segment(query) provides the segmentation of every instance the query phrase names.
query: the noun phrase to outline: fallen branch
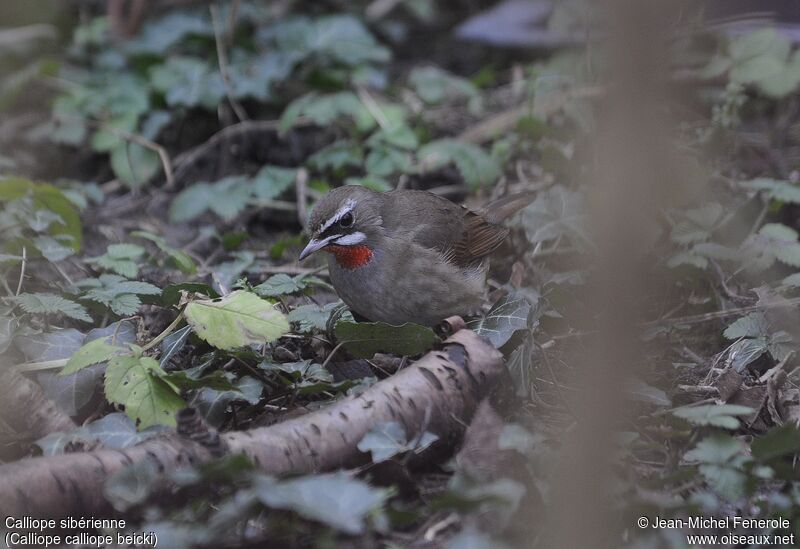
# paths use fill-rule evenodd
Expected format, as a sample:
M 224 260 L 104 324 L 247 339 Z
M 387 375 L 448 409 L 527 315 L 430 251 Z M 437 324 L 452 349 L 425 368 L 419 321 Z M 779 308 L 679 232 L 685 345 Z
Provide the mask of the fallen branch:
M 25 433 L 35 440 L 54 432 L 73 430 L 76 426 L 71 418 L 59 409 L 52 400 L 47 397 L 39 385 L 12 368 L 3 368 L 0 372 L 0 418 L 17 432 Z
M 507 377 L 501 354 L 473 332 L 461 330 L 448 339 L 441 350 L 429 352 L 413 365 L 371 387 L 359 396 L 343 400 L 318 411 L 268 427 L 220 435 L 198 432 L 195 428 L 163 436 L 124 450 L 105 450 L 28 459 L 0 466 L 0 516 L 60 517 L 99 514 L 109 511 L 109 505 L 103 496 L 103 485 L 109 476 L 129 465 L 151 459 L 162 474 L 183 466 L 203 463 L 224 452 L 247 455 L 263 472 L 274 475 L 327 471 L 364 463 L 368 457 L 357 449 L 358 442 L 378 423 L 397 420 L 404 426 L 409 437 L 419 436 L 426 429 L 438 435 L 443 445 L 456 443 L 479 402 Z

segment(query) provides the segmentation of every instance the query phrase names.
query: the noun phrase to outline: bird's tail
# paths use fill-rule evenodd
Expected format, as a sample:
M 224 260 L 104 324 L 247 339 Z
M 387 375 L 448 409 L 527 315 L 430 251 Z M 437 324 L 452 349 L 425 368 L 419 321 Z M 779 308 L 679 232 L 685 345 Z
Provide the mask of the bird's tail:
M 487 204 L 483 209 L 485 218 L 491 223 L 498 224 L 511 217 L 517 212 L 531 203 L 538 194 L 534 191 L 526 191 L 506 196 Z

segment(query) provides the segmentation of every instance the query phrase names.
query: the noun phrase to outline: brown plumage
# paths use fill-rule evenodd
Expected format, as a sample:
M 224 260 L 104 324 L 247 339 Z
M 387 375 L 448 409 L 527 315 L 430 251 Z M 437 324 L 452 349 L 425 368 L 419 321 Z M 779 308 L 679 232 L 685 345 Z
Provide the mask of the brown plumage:
M 488 263 L 486 259 L 506 238 L 508 229 L 498 224 L 533 200 L 532 192 L 503 198 L 476 212 L 426 191 L 402 190 L 380 193 L 360 186 L 345 186 L 333 190 L 320 200 L 311 215 L 309 228 L 313 237 L 301 255 L 301 260 L 317 250 L 332 252 L 328 262 L 332 282 L 340 296 L 351 309 L 370 320 L 399 324 L 409 322 L 432 325 L 453 314 L 465 315 L 473 312 L 480 306 Z

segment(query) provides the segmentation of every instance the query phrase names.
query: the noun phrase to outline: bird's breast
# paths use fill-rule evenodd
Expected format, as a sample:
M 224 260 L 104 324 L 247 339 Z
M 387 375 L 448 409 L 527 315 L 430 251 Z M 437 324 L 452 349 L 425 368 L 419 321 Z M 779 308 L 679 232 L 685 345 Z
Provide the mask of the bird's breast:
M 332 244 L 323 249 L 333 254 L 339 266 L 351 270 L 366 266 L 372 259 L 374 254 L 370 248 L 366 245 L 346 246 Z

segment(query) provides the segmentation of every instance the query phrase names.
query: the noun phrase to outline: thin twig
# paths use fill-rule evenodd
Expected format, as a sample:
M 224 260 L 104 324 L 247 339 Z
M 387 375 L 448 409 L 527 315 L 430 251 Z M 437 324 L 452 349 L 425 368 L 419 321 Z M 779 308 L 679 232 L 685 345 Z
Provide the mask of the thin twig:
M 209 7 L 215 36 L 215 40 L 218 63 L 227 98 L 235 114 L 240 122 L 249 118 L 246 112 L 239 102 L 233 97 L 233 89 L 231 85 L 228 73 L 228 66 L 223 37 L 221 35 L 221 31 L 219 23 L 219 15 L 217 6 L 212 3 Z
M 664 324 L 676 325 L 677 324 L 691 324 L 705 322 L 711 320 L 723 318 L 734 315 L 769 309 L 784 308 L 800 305 L 800 298 L 792 298 L 771 303 L 759 304 L 743 307 L 700 314 L 670 319 L 661 319 L 640 324 L 643 327 L 649 327 Z
M 304 228 L 306 227 L 308 221 L 307 204 L 307 193 L 308 171 L 304 168 L 297 169 L 297 174 L 295 179 L 296 201 L 297 214 L 300 225 Z
M 183 319 L 184 315 L 184 310 L 182 310 L 171 323 L 157 336 L 147 344 L 142 347 L 142 352 L 146 351 L 153 348 L 166 338 L 168 335 L 174 331 Z
M 358 86 L 357 91 L 359 98 L 382 129 L 387 130 L 390 128 L 390 124 L 386 116 L 378 104 L 366 88 L 362 86 Z
M 322 364 L 322 368 L 325 369 L 328 363 L 330 362 L 332 358 L 336 353 L 346 342 L 341 342 L 335 346 L 330 353 L 326 358 Z
M 232 47 L 235 35 L 236 25 L 238 21 L 238 15 L 240 4 L 240 0 L 233 0 L 230 8 L 227 25 L 226 26 L 226 42 L 228 47 Z
M 200 159 L 208 155 L 209 151 L 220 144 L 228 141 L 237 136 L 253 132 L 270 131 L 278 131 L 281 123 L 277 120 L 245 120 L 245 121 L 225 127 L 210 137 L 208 140 L 194 148 L 184 152 L 177 156 L 175 160 L 176 170 L 176 181 L 180 181 L 183 177 L 185 171 Z
M 18 284 L 16 289 L 15 296 L 19 295 L 21 291 L 24 279 L 25 272 L 27 260 L 26 246 L 23 246 L 22 251 L 22 258 L 19 277 Z
M 174 182 L 174 174 L 171 161 L 168 153 L 165 148 L 151 140 L 148 139 L 141 135 L 132 133 L 97 121 L 90 121 L 90 124 L 101 129 L 109 132 L 126 141 L 134 143 L 155 152 L 159 156 L 165 175 L 166 183 L 169 188 Z

